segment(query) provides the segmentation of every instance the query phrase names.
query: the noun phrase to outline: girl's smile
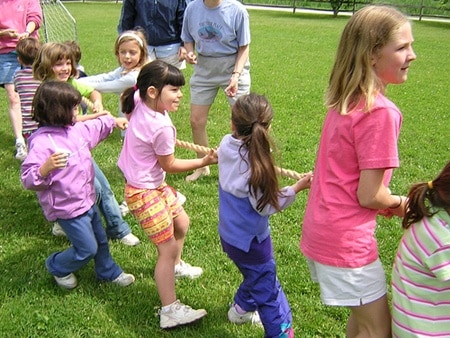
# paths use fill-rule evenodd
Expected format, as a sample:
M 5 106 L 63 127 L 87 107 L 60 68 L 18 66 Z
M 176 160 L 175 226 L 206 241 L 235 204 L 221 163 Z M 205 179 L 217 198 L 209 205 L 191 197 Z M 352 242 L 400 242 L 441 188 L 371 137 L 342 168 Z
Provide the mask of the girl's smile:
M 60 59 L 62 60 L 58 60 L 52 68 L 55 78 L 56 79 L 63 82 L 67 81 L 70 77 L 72 70 L 72 64 L 70 59 Z

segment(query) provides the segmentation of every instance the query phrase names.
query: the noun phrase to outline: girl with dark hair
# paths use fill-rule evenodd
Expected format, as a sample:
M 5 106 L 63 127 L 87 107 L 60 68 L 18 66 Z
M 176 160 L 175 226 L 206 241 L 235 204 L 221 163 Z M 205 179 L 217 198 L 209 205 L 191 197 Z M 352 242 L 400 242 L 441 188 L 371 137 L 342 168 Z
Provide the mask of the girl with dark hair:
M 97 208 L 95 204 L 96 195 L 94 187 L 94 168 L 90 151 L 111 133 L 116 126 L 122 129 L 126 128 L 127 120 L 106 115 L 81 123 L 75 123 L 81 98 L 80 93 L 68 83 L 57 81 L 45 81 L 37 90 L 33 100 L 32 114 L 39 127 L 29 138 L 29 153 L 22 165 L 21 179 L 25 188 L 36 192 L 45 217 L 50 221 L 57 221 L 63 229 L 72 246 L 63 251 L 51 254 L 46 261 L 46 267 L 60 287 L 73 290 L 77 285 L 77 279 L 74 273 L 93 259 L 95 263 L 95 271 L 99 280 L 111 281 L 121 286 L 127 286 L 133 283 L 135 279 L 133 275 L 124 273 L 112 258 L 109 251 L 108 240 Z

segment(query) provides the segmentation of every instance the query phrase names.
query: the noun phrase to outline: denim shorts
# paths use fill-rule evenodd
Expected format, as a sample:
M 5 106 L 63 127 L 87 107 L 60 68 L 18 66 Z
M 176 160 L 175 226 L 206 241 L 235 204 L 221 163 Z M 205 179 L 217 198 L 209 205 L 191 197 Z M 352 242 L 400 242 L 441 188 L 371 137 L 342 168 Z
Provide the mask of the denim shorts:
M 322 302 L 327 305 L 338 306 L 358 306 L 376 301 L 387 293 L 386 279 L 383 267 L 379 259 L 365 266 L 358 268 L 343 268 L 325 265 L 308 259 L 307 260 L 313 282 L 319 283 Z
M 0 54 L 0 85 L 8 84 L 12 84 L 16 70 L 20 69 L 20 65 L 17 59 L 17 53 L 15 51 L 5 54 Z

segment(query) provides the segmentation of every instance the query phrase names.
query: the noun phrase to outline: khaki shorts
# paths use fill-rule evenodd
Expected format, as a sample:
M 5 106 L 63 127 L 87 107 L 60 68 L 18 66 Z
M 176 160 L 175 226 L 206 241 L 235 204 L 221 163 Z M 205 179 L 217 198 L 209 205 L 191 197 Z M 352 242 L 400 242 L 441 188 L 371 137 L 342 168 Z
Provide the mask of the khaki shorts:
M 215 58 L 198 55 L 197 64 L 194 65 L 194 72 L 190 79 L 190 85 L 191 103 L 197 105 L 211 105 L 220 89 L 224 90 L 228 86 L 230 78 L 234 69 L 236 59 L 236 55 Z M 249 71 L 250 67 L 249 60 L 240 75 L 238 83 L 238 92 L 234 98 L 226 97 L 230 105 L 234 104 L 238 97 L 249 94 L 250 90 L 251 80 Z
M 154 189 L 145 189 L 133 187 L 127 184 L 125 187 L 125 199 L 130 211 L 138 221 L 144 231 L 152 242 L 157 245 L 171 240 L 174 236 L 173 220 L 183 211 L 183 207 L 178 201 L 175 190 L 165 183 Z
M 153 52 L 149 54 L 149 62 L 156 60 L 156 59 L 161 60 L 176 67 L 181 70 L 186 68 L 186 64 L 185 60 L 179 62 L 178 53 L 165 57 L 157 57 L 154 51 Z
M 324 265 L 314 261 L 307 259 L 307 261 L 313 281 L 319 283 L 321 294 L 321 299 L 324 304 L 338 306 L 358 306 L 370 303 L 384 296 L 387 292 L 386 280 L 384 270 L 379 259 L 374 262 L 360 268 L 342 268 Z

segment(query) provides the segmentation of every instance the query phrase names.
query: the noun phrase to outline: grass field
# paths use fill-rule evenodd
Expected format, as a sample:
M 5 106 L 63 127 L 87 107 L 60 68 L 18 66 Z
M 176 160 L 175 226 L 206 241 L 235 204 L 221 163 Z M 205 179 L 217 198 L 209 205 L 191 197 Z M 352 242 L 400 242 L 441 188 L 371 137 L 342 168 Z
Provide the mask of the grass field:
M 204 267 L 204 275 L 198 280 L 181 280 L 177 282 L 177 294 L 181 301 L 193 306 L 207 308 L 208 316 L 197 324 L 168 331 L 161 331 L 156 313 L 160 304 L 152 276 L 157 253 L 131 215 L 125 218 L 143 243 L 134 249 L 111 241 L 111 254 L 123 268 L 137 277 L 135 284 L 124 290 L 110 284 L 99 284 L 95 279 L 92 263 L 77 272 L 80 284 L 75 290 L 68 292 L 57 287 L 44 267 L 44 260 L 50 253 L 68 247 L 66 239 L 52 237 L 50 224 L 43 217 L 34 193 L 23 189 L 19 181 L 20 163 L 14 159 L 14 140 L 7 114 L 7 103 L 4 89 L 0 94 L 0 110 L 5 121 L 0 127 L 0 192 L 0 337 L 189 337 L 206 338 L 263 337 L 263 330 L 248 325 L 238 326 L 227 322 L 226 311 L 241 278 L 237 270 L 221 250 L 217 232 L 217 168 L 213 167 L 211 176 L 189 184 L 184 181 L 185 174 L 168 175 L 167 181 L 187 196 L 185 207 L 192 220 L 184 251 L 185 261 Z M 279 148 L 278 165 L 299 172 L 312 170 L 324 115 L 323 96 L 340 33 L 348 18 L 323 15 L 250 10 L 252 35 L 251 52 L 252 91 L 268 96 L 276 113 L 272 129 Z M 450 24 L 433 22 L 414 22 L 415 48 L 418 58 L 410 69 L 408 81 L 404 85 L 388 87 L 388 95 L 403 112 L 404 121 L 399 143 L 401 167 L 395 171 L 391 189 L 395 193 L 406 194 L 411 183 L 433 178 L 450 158 L 449 131 L 450 109 L 448 52 L 450 48 Z M 272 233 L 279 277 L 291 304 L 297 337 L 344 337 L 347 309 L 321 306 L 318 289 L 310 280 L 305 260 L 298 249 L 301 227 L 307 192 L 303 192 L 289 209 L 272 217 Z M 112 52 L 120 10 L 120 3 L 67 3 L 67 7 L 77 21 L 79 40 L 83 53 L 81 63 L 89 75 L 111 70 L 118 65 Z M 118 199 L 122 201 L 123 180 L 115 163 L 121 147 L 121 134 L 117 131 L 94 150 L 94 157 L 109 179 Z M 399 219 L 380 219 L 377 235 L 381 257 L 389 280 L 392 261 L 401 233 Z M 211 111 L 208 126 L 211 147 L 218 145 L 223 135 L 229 132 L 229 110 L 223 95 L 219 95 Z M 180 139 L 190 141 L 189 108 L 189 88 L 185 85 L 183 102 L 178 112 L 171 114 Z M 117 110 L 117 96 L 104 95 L 104 105 L 114 114 Z M 196 154 L 184 149 L 177 149 L 176 156 L 189 159 Z M 192 71 L 189 65 L 184 74 L 188 80 Z M 285 178 L 280 183 L 289 184 L 292 180 Z

